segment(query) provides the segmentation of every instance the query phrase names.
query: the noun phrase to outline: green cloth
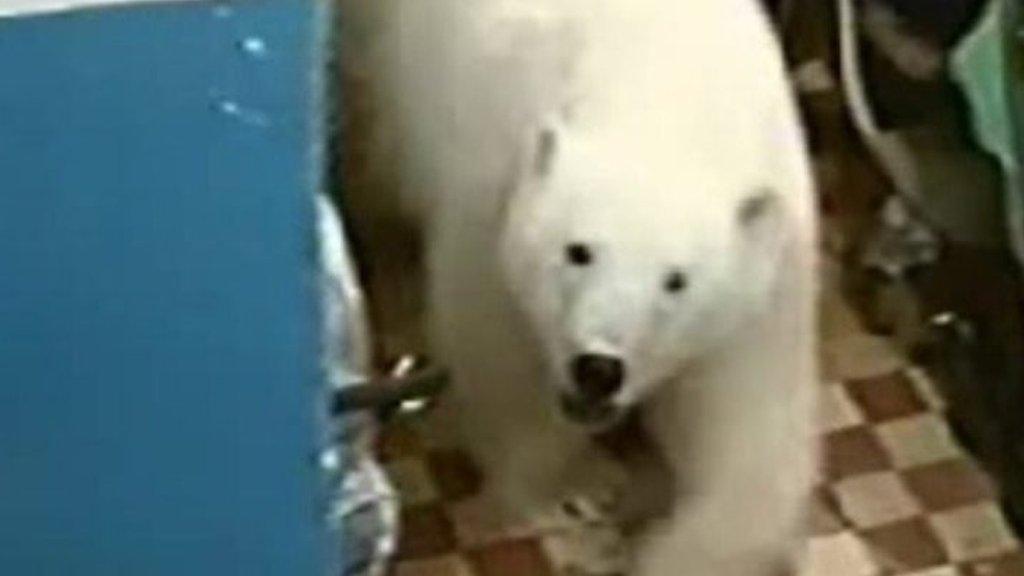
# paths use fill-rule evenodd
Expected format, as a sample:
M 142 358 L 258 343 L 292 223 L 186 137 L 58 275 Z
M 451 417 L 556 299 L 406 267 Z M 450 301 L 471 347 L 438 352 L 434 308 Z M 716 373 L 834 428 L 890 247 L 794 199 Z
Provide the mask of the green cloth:
M 1020 14 L 1021 10 L 1016 0 L 991 0 L 977 26 L 956 48 L 951 57 L 950 74 L 963 90 L 969 105 L 976 139 L 982 147 L 998 159 L 1005 177 L 1006 208 L 1011 245 L 1020 261 L 1024 263 L 1024 181 L 1022 177 L 1022 152 L 1024 145 L 1024 69 L 1022 65 L 1021 50 L 1024 37 L 1021 33 Z

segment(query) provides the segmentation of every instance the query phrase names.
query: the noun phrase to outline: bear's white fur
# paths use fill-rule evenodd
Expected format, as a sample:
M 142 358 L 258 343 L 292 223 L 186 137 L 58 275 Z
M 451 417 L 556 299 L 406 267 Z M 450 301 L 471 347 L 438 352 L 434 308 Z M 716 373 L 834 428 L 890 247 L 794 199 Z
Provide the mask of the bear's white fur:
M 612 400 L 612 418 L 634 409 L 672 468 L 676 495 L 673 506 L 641 536 L 632 575 L 748 576 L 769 574 L 797 551 L 816 462 L 812 425 L 816 382 L 816 224 L 812 182 L 798 118 L 770 24 L 755 0 L 389 0 L 374 7 L 384 14 L 372 55 L 382 105 L 405 181 L 403 208 L 426 221 L 433 344 L 456 378 L 450 401 L 464 438 L 484 466 L 492 486 L 510 507 L 521 512 L 596 487 L 616 473 L 594 448 L 588 428 L 569 421 L 559 408 L 561 396 L 573 395 L 569 359 L 583 351 L 614 355 L 626 364 L 625 384 Z M 586 266 L 566 262 L 567 245 L 584 243 L 591 253 Z M 685 287 L 670 294 L 665 285 L 672 273 L 682 273 Z

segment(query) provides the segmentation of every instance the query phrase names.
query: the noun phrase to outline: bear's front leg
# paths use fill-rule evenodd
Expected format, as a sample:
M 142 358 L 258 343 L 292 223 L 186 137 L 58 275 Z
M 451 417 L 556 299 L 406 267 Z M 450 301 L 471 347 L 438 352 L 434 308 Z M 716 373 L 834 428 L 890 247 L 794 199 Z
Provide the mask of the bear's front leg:
M 485 467 L 494 491 L 512 508 L 546 514 L 556 507 L 566 512 L 570 520 L 575 516 L 581 522 L 602 522 L 628 487 L 628 473 L 620 464 L 605 456 L 585 437 L 569 431 L 558 432 L 549 429 L 547 434 L 532 434 L 528 432 L 493 453 Z
M 777 510 L 746 499 L 729 502 L 712 498 L 682 506 L 668 519 L 652 527 L 642 538 L 637 552 L 634 576 L 775 576 L 787 573 L 794 562 L 800 540 L 801 522 L 792 520 L 804 516 L 795 509 L 782 522 Z
M 816 384 L 810 359 L 803 347 L 788 351 L 769 348 L 772 339 L 762 339 L 765 345 L 742 346 L 738 341 L 721 361 L 704 363 L 701 371 L 689 373 L 690 379 L 668 388 L 647 413 L 653 436 L 661 446 L 677 478 L 676 496 L 668 519 L 653 526 L 641 539 L 635 576 L 773 576 L 795 561 L 805 539 L 817 454 L 813 422 Z

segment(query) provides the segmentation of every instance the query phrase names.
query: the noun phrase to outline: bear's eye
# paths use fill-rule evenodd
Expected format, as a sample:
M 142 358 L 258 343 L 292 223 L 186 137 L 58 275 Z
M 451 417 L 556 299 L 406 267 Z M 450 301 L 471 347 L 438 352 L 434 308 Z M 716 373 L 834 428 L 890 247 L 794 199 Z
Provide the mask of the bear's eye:
M 689 283 L 687 276 L 682 271 L 674 270 L 667 275 L 664 280 L 663 287 L 666 292 L 672 294 L 677 294 L 686 289 Z
M 581 243 L 572 243 L 566 246 L 565 255 L 567 262 L 571 265 L 579 267 L 584 267 L 590 265 L 593 260 L 593 255 L 592 251 L 588 245 Z

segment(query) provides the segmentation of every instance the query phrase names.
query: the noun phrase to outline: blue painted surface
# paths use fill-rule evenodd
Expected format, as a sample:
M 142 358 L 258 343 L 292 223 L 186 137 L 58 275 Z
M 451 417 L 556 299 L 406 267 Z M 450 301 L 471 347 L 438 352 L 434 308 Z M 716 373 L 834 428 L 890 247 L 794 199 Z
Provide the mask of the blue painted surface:
M 315 184 L 313 74 L 316 6 L 312 0 L 248 0 L 226 9 L 205 3 L 115 9 L 0 21 L 0 574 L 33 575 L 322 575 L 325 552 L 317 520 L 317 480 L 309 459 L 316 436 L 313 411 L 317 380 L 315 300 L 311 275 L 311 195 Z M 265 53 L 245 52 L 238 43 L 254 36 L 264 41 Z

